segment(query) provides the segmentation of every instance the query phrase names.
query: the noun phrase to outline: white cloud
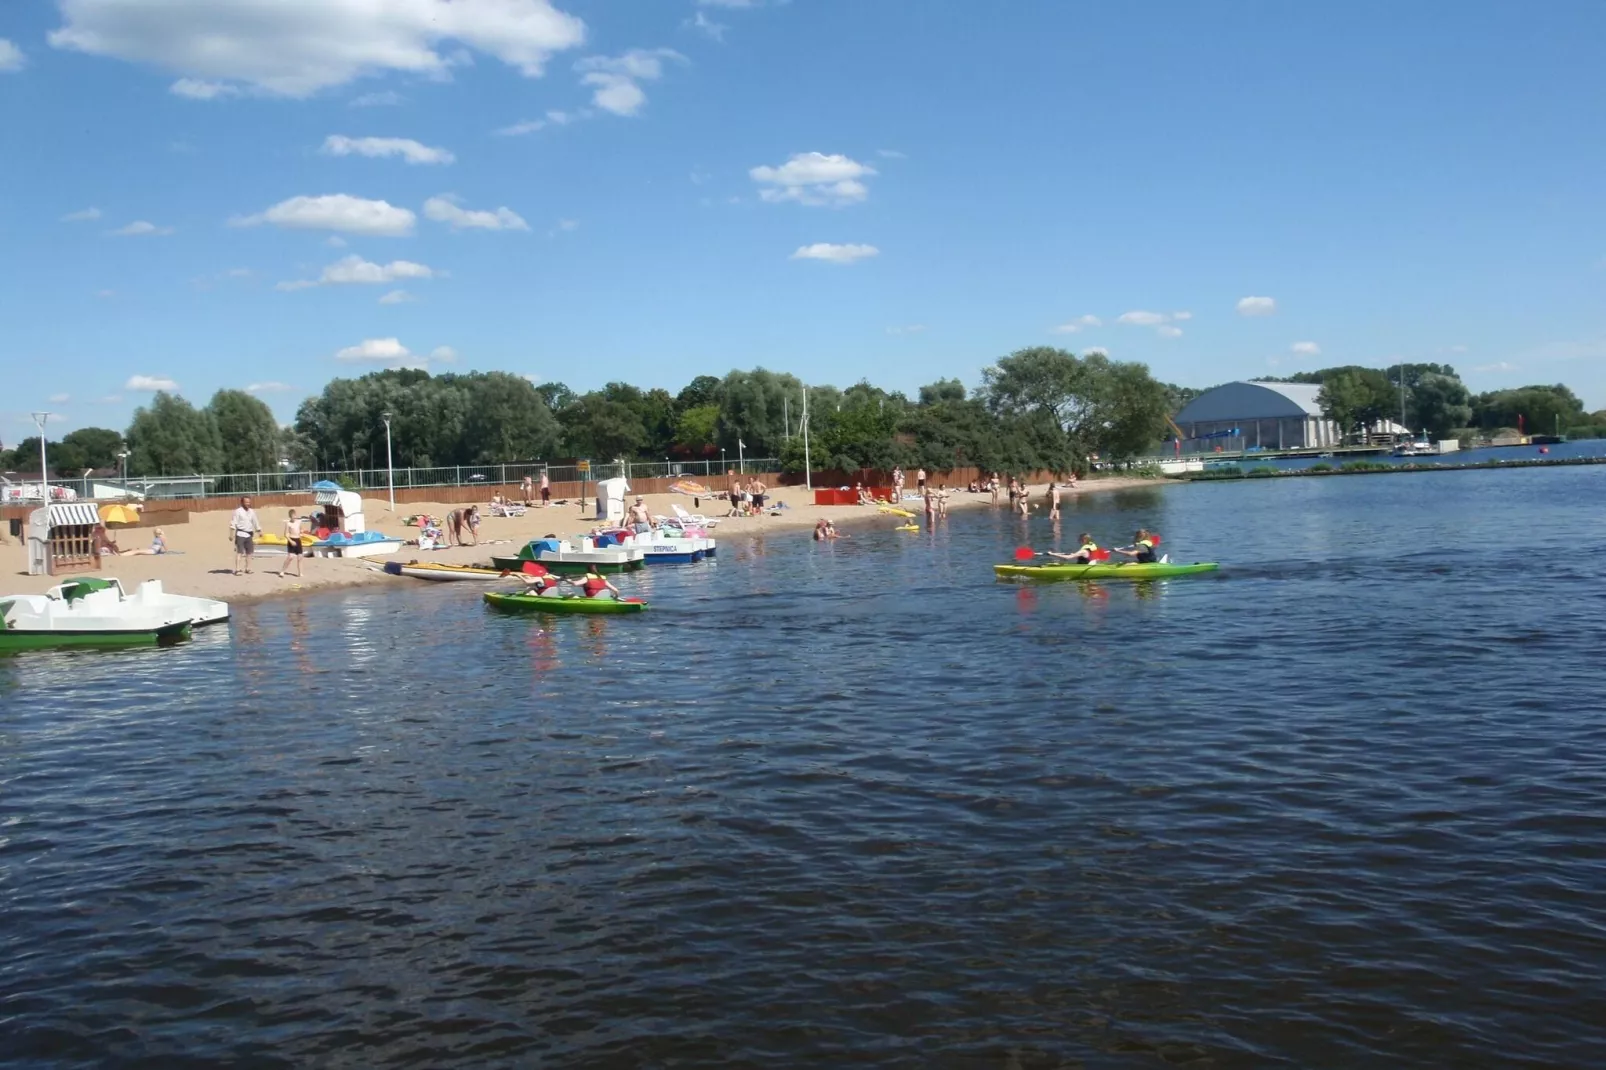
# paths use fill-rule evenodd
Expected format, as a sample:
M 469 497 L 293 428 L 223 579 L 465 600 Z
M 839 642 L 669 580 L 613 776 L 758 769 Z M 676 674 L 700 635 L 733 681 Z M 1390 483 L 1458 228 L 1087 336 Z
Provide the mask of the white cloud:
M 458 358 L 457 352 L 451 346 L 438 346 L 429 353 L 429 359 L 433 361 L 448 363 L 455 362 Z
M 71 400 L 70 394 L 66 393 L 57 393 L 49 396 L 47 400 L 53 404 L 63 404 Z
M 117 404 L 123 401 L 122 395 L 116 394 L 103 396 L 95 399 L 95 404 Z
M 410 302 L 417 299 L 406 290 L 398 289 L 387 292 L 378 299 L 378 303 L 385 305 L 392 305 Z
M 231 268 L 226 271 L 226 276 L 232 278 L 245 278 L 250 277 L 253 273 L 251 269 L 247 268 Z
M 26 64 L 26 57 L 18 47 L 8 39 L 0 38 L 0 72 L 13 72 L 21 70 Z
M 1468 352 L 1468 346 L 1459 344 L 1447 347 L 1447 352 L 1457 354 L 1463 354 Z
M 358 96 L 348 102 L 349 107 L 358 107 L 394 106 L 400 104 L 403 98 L 397 93 L 393 91 L 369 92 Z
M 859 244 L 814 243 L 797 249 L 789 258 L 797 260 L 819 260 L 834 263 L 849 264 L 858 260 L 879 255 L 879 249 L 873 245 Z
M 322 148 L 323 153 L 336 156 L 360 155 L 373 158 L 400 156 L 410 164 L 449 164 L 454 162 L 456 156 L 447 149 L 427 146 L 413 139 L 401 138 L 367 137 L 353 138 L 342 135 L 331 135 L 325 138 Z
M 1473 367 L 1473 371 L 1480 373 L 1501 373 L 1510 372 L 1518 370 L 1517 366 L 1509 362 L 1502 361 Z
M 549 56 L 583 43 L 584 22 L 553 7 L 550 0 L 388 0 L 382 5 L 370 0 L 168 0 L 158 3 L 130 3 L 126 0 L 59 0 L 64 26 L 48 35 L 54 47 L 161 67 L 194 81 L 245 85 L 266 94 L 299 98 L 373 74 L 394 71 L 437 78 L 448 78 L 458 52 L 468 48 L 493 56 L 531 78 L 541 75 Z M 440 49 L 443 42 L 454 42 L 459 48 Z
M 60 217 L 60 221 L 69 223 L 93 221 L 101 218 L 102 212 L 96 207 L 91 206 L 85 209 L 72 212 Z
M 646 101 L 645 93 L 640 87 L 641 82 L 658 80 L 662 76 L 664 60 L 687 62 L 683 56 L 669 48 L 650 49 L 632 49 L 616 57 L 598 56 L 588 57 L 577 62 L 574 69 L 582 73 L 582 84 L 593 87 L 592 101 L 598 107 L 617 115 L 630 116 L 637 114 Z
M 889 159 L 900 160 L 907 158 L 907 154 L 901 151 L 889 149 L 881 149 L 877 151 L 877 155 L 883 158 Z
M 501 136 L 520 136 L 543 129 L 547 124 L 545 120 L 523 120 L 495 130 L 495 134 Z
M 698 6 L 716 7 L 732 9 L 750 8 L 758 5 L 758 0 L 697 0 Z
M 1154 326 L 1166 323 L 1172 318 L 1165 314 L 1142 310 L 1135 310 L 1124 313 L 1117 317 L 1116 322 L 1123 325 Z
M 1293 344 L 1290 348 L 1290 352 L 1296 355 L 1303 356 L 1313 356 L 1321 354 L 1320 346 L 1316 343 L 1312 341 L 1301 341 Z
M 842 155 L 807 152 L 793 155 L 787 162 L 779 166 L 758 166 L 750 169 L 749 176 L 761 186 L 760 198 L 769 202 L 795 201 L 802 204 L 816 206 L 839 206 L 862 202 L 868 197 L 868 189 L 861 180 L 877 173 L 873 168 Z
M 431 220 L 449 224 L 453 229 L 528 230 L 528 225 L 519 215 L 504 206 L 493 210 L 468 210 L 459 206 L 457 196 L 446 194 L 429 198 L 424 205 L 424 215 Z
M 246 392 L 254 394 L 265 393 L 282 393 L 295 389 L 288 384 L 276 381 L 268 381 L 266 382 L 252 383 L 245 387 Z
M 1180 337 L 1183 333 L 1182 329 L 1172 325 L 1160 325 L 1156 330 L 1161 337 L 1170 338 Z
M 725 31 L 729 28 L 726 24 L 718 23 L 711 19 L 702 11 L 698 10 L 694 13 L 694 17 L 682 24 L 698 31 L 717 42 L 723 42 Z
M 398 363 L 412 358 L 412 353 L 395 338 L 367 339 L 356 345 L 343 348 L 336 352 L 335 359 L 344 362 L 365 362 Z
M 1093 356 L 1109 357 L 1109 350 L 1103 347 L 1088 347 L 1081 352 L 1084 357 Z
M 1172 321 L 1186 321 L 1193 319 L 1193 314 L 1189 311 L 1178 311 L 1171 314 Z
M 902 335 L 922 333 L 928 329 L 926 325 L 922 324 L 912 324 L 914 325 L 896 326 L 891 326 L 886 329 L 886 333 L 890 335 Z
M 1276 312 L 1276 302 L 1274 298 L 1261 296 L 1247 296 L 1239 300 L 1236 305 L 1236 309 L 1239 314 L 1248 317 L 1270 316 Z
M 549 126 L 564 126 L 576 121 L 581 115 L 559 110 L 548 110 L 542 119 L 523 120 L 498 129 L 493 132 L 500 136 L 520 136 L 538 131 Z
M 293 291 L 320 285 L 366 284 L 384 284 L 406 279 L 428 279 L 436 276 L 436 272 L 428 266 L 411 261 L 399 260 L 384 264 L 367 261 L 360 256 L 353 254 L 325 267 L 318 280 L 300 280 L 278 283 L 276 288 L 282 291 Z
M 107 233 L 117 236 L 160 236 L 171 235 L 175 228 L 158 226 L 147 221 L 138 220 Z
M 416 217 L 412 211 L 392 205 L 382 200 L 369 200 L 344 194 L 332 194 L 316 196 L 296 196 L 281 202 L 256 215 L 232 218 L 229 223 L 234 226 L 253 226 L 268 222 L 286 229 L 322 229 L 377 236 L 405 236 L 412 232 Z
M 337 235 L 330 235 L 325 240 L 324 244 L 333 248 L 345 248 L 348 244 L 346 240 Z
M 158 391 L 174 391 L 178 389 L 178 385 L 172 378 L 135 374 L 126 381 L 123 389 L 131 391 L 153 392 Z
M 1070 334 L 1077 333 L 1086 328 L 1102 326 L 1102 322 L 1098 317 L 1090 314 L 1085 314 L 1070 321 L 1051 328 L 1051 333 L 1064 334 Z
M 187 78 L 181 78 L 170 85 L 169 92 L 175 95 L 195 100 L 211 100 L 226 97 L 240 96 L 241 92 L 239 88 L 227 83 Z

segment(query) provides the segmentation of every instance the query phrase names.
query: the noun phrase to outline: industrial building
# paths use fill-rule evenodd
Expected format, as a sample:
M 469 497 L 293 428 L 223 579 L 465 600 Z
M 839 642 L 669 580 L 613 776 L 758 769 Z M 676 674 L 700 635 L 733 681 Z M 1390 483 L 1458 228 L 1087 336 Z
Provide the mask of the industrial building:
M 1178 412 L 1173 421 L 1188 439 L 1217 437 L 1241 439 L 1243 448 L 1288 449 L 1312 449 L 1339 445 L 1342 437 L 1336 423 L 1324 417 L 1317 399 L 1322 387 L 1316 384 L 1240 381 L 1217 386 L 1195 398 Z

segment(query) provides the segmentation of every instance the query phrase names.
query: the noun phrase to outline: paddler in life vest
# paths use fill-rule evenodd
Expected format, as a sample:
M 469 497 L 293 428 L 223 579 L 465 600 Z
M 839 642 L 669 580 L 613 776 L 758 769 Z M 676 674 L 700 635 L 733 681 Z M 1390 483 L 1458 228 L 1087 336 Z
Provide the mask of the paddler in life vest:
M 595 565 L 588 565 L 587 570 L 579 585 L 587 598 L 616 599 L 621 597 L 620 591 L 598 572 Z
M 1078 536 L 1079 548 L 1072 555 L 1049 551 L 1045 555 L 1066 560 L 1081 564 L 1089 564 L 1093 562 L 1099 552 L 1099 548 L 1088 533 L 1083 533 Z
M 1134 542 L 1132 546 L 1127 548 L 1117 548 L 1114 552 L 1133 558 L 1138 563 L 1156 563 L 1158 559 L 1154 549 L 1159 537 L 1145 529 L 1139 529 L 1134 536 Z

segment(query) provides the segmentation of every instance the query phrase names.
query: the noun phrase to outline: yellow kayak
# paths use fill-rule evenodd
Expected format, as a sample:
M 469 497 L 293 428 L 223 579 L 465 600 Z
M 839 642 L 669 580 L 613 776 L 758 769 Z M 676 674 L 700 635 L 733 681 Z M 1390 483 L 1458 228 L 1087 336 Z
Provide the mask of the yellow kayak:
M 885 514 L 889 514 L 901 516 L 907 518 L 912 518 L 916 515 L 914 512 L 900 508 L 887 505 L 878 506 L 878 512 Z

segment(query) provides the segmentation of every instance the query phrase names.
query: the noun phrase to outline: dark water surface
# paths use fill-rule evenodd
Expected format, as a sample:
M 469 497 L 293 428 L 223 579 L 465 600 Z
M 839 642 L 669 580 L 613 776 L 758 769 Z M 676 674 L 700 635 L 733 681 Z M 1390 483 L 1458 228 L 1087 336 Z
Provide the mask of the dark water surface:
M 870 530 L 830 547 L 795 534 L 726 545 L 718 563 L 654 571 L 635 584 L 656 603 L 642 618 L 539 621 L 488 616 L 472 587 L 418 584 L 241 607 L 232 626 L 174 650 L 0 660 L 0 1062 L 17 1066 L 1247 1066 L 1586 1067 L 1606 1064 L 1606 590 L 1601 583 L 1603 467 L 1183 486 L 1095 497 L 1072 506 L 1061 538 L 1158 525 L 1173 556 L 1225 561 L 1221 575 L 1153 585 L 1019 587 L 995 582 L 986 566 L 1021 542 L 1018 519 L 961 515 L 932 537 Z

